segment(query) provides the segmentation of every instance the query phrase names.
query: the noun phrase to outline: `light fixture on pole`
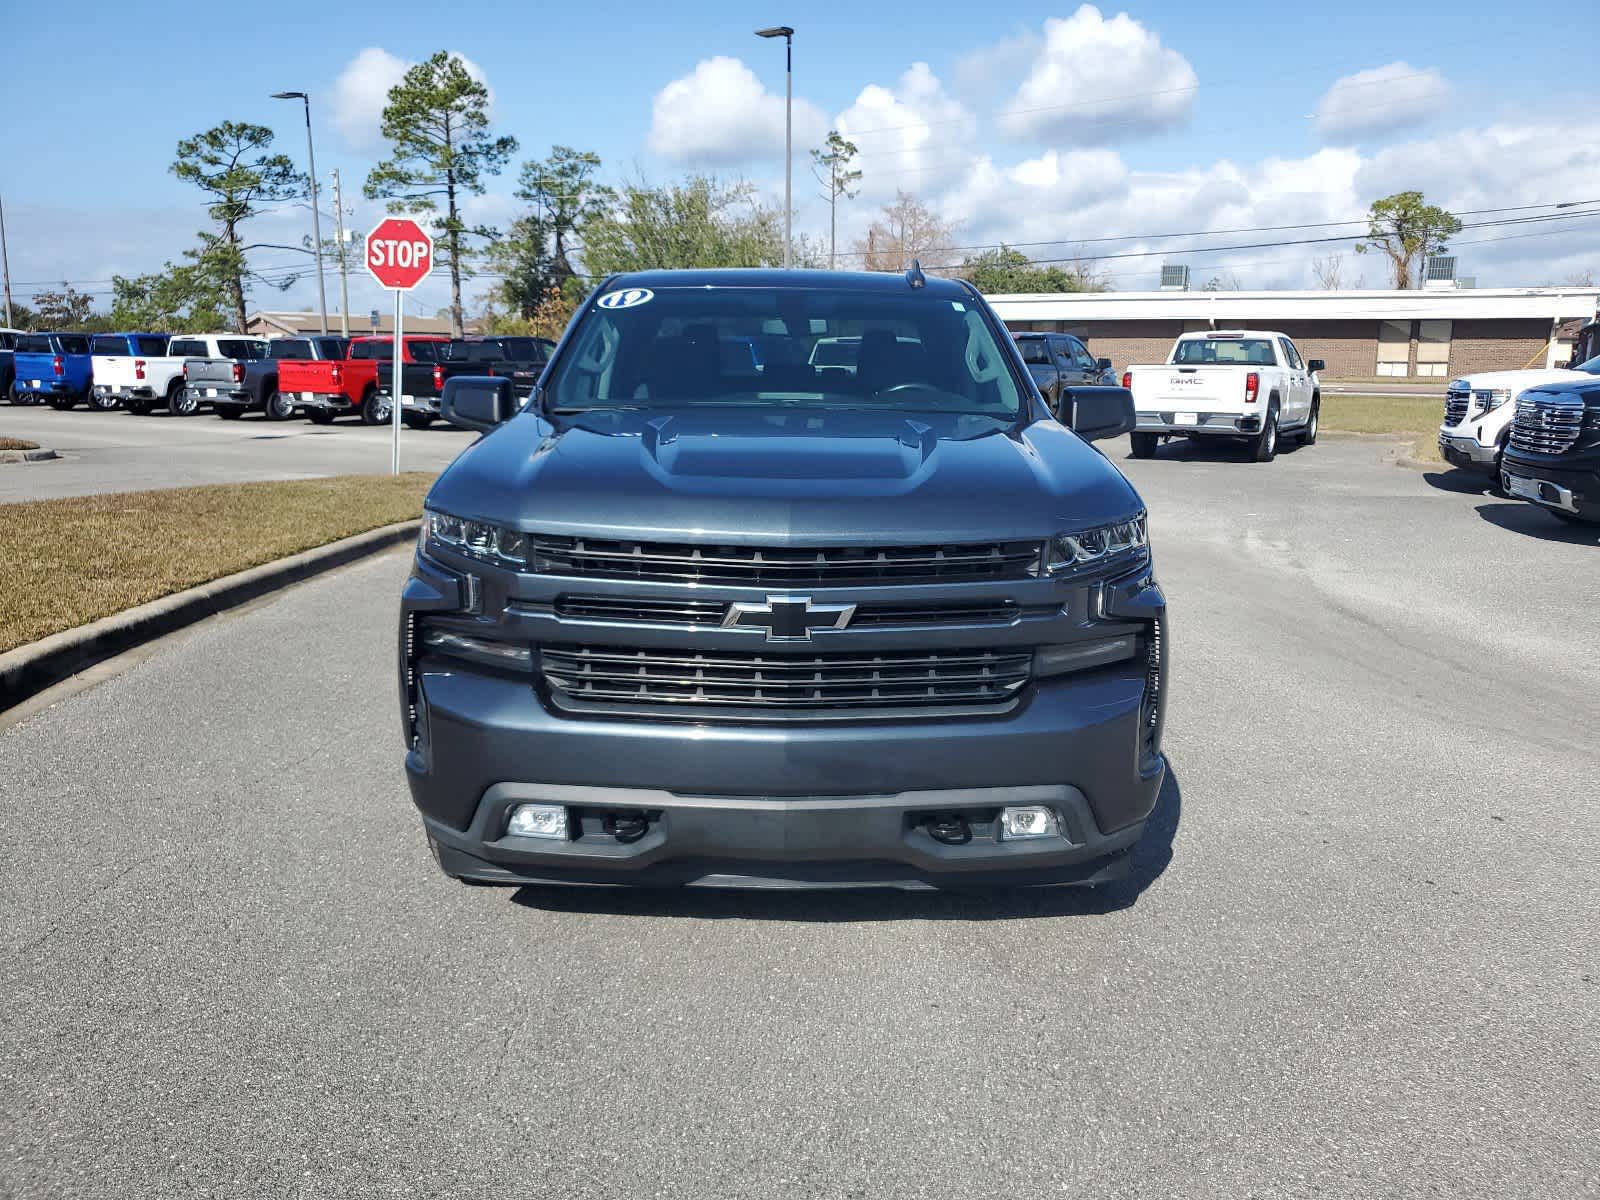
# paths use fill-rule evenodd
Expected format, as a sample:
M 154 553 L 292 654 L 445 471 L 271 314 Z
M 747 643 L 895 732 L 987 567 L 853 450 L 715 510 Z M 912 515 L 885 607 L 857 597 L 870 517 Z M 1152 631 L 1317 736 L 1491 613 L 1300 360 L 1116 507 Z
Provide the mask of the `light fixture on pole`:
M 301 99 L 304 105 L 308 150 L 308 177 L 310 185 L 310 198 L 313 220 L 313 234 L 321 320 L 321 331 L 324 335 L 329 332 L 324 278 L 317 181 L 308 94 L 300 91 L 286 91 L 272 94 L 273 99 L 286 100 Z
M 786 26 L 776 26 L 755 31 L 757 36 L 768 39 L 782 37 L 786 44 L 785 163 L 785 235 L 783 265 L 786 270 L 792 266 L 792 44 L 794 28 Z

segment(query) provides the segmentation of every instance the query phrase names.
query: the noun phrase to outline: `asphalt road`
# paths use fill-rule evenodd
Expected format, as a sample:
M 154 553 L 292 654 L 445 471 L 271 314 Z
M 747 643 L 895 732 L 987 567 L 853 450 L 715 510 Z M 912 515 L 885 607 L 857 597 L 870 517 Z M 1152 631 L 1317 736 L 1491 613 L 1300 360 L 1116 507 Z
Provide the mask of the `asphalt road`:
M 0 1194 L 20 1196 L 1031 1197 L 1579 1196 L 1600 1190 L 1600 748 L 1598 543 L 1539 512 L 1386 463 L 1384 443 L 1327 440 L 1267 465 L 1180 450 L 1127 466 L 1149 500 L 1159 571 L 1173 603 L 1172 777 L 1130 883 L 1101 891 L 986 896 L 774 895 L 469 890 L 435 874 L 404 789 L 392 670 L 392 623 L 405 556 L 378 558 L 197 629 L 0 734 L 0 1015 Z
M 207 411 L 184 419 L 161 412 L 142 417 L 119 411 L 100 413 L 80 408 L 61 413 L 43 406 L 19 407 L 0 405 L 0 435 L 28 439 L 65 455 L 63 460 L 0 466 L 0 502 L 213 483 L 304 478 L 350 473 L 388 473 L 391 460 L 390 429 L 363 427 L 355 418 L 345 417 L 328 426 L 317 426 L 304 419 L 278 423 L 253 413 L 236 421 L 224 421 Z M 439 470 L 473 439 L 473 434 L 439 423 L 426 430 L 402 429 L 402 470 Z

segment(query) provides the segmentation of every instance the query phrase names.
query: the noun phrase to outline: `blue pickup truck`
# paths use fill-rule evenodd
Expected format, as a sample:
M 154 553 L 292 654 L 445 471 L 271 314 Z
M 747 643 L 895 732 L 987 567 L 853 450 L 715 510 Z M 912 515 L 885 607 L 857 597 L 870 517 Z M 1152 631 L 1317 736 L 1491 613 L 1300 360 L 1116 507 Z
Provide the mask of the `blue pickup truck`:
M 13 387 L 14 402 L 21 404 L 33 404 L 44 398 L 53 408 L 63 411 L 91 398 L 93 381 L 90 335 L 75 333 L 32 333 L 19 335 L 14 353 L 15 381 Z

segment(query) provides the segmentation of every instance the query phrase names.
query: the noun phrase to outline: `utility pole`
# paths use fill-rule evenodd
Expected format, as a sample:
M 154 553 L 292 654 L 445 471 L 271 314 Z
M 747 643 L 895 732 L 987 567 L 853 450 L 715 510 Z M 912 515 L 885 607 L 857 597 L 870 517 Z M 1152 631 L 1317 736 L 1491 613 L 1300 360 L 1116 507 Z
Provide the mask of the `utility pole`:
M 12 298 L 9 274 L 9 264 L 5 230 L 3 208 L 3 198 L 0 198 L 0 271 L 3 275 L 5 317 L 5 323 L 8 328 L 13 325 L 12 308 Z
M 336 240 L 340 279 L 340 313 L 341 335 L 347 338 L 350 336 L 349 325 L 349 309 L 345 239 L 342 217 L 342 195 L 339 170 L 334 168 L 332 175 L 334 194 L 336 229 Z

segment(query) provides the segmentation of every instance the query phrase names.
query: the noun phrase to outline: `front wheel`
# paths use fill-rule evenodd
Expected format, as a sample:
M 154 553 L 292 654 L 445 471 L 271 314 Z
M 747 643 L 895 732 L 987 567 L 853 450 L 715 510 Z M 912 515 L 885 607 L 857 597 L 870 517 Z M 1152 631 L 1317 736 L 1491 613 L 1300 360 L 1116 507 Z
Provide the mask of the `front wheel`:
M 363 423 L 370 426 L 376 426 L 389 423 L 392 413 L 392 400 L 387 393 L 370 390 L 363 396 L 360 415 Z
M 1310 446 L 1316 443 L 1320 416 L 1320 401 L 1314 401 L 1307 419 L 1307 423 L 1299 437 L 1299 444 L 1303 446 Z
M 110 412 L 121 406 L 118 398 L 108 393 L 96 393 L 91 391 L 89 398 L 90 406 L 97 411 Z
M 1269 409 L 1260 432 L 1252 444 L 1252 459 L 1257 462 L 1270 462 L 1275 458 L 1278 440 L 1278 409 L 1274 403 Z
M 294 414 L 294 409 L 292 396 L 276 390 L 269 393 L 266 398 L 264 407 L 266 416 L 269 421 L 282 421 L 290 419 Z
M 1155 456 L 1160 439 L 1158 434 L 1133 432 L 1130 436 L 1131 447 L 1133 457 L 1137 459 L 1149 459 Z

